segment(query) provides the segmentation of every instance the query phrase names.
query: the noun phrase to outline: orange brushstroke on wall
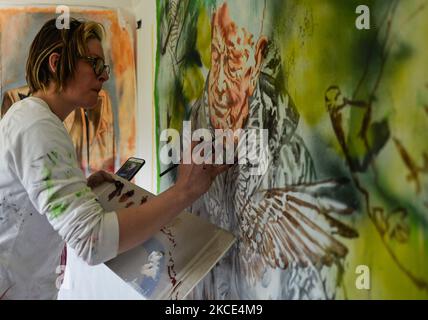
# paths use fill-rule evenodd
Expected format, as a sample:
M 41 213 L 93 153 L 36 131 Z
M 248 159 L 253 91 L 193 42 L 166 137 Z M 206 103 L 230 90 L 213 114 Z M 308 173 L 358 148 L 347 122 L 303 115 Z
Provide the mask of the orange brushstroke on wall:
M 131 124 L 131 133 L 128 139 L 128 148 L 131 150 L 135 149 L 136 131 L 135 121 L 132 121 Z
M 111 19 L 111 28 L 110 28 L 112 39 L 112 43 L 114 43 L 114 46 L 112 46 L 112 57 L 114 61 L 119 61 L 114 65 L 115 72 L 122 75 L 127 68 L 134 68 L 134 61 L 133 50 L 131 47 L 131 41 L 129 37 L 129 34 L 126 29 L 122 29 L 119 25 L 117 19 Z

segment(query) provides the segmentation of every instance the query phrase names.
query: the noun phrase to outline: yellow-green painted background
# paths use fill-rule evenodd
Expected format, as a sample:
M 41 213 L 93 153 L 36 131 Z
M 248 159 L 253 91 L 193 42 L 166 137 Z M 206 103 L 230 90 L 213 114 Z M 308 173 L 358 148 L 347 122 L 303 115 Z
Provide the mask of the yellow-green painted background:
M 227 1 L 233 12 L 245 12 L 249 24 L 261 25 L 261 33 L 276 43 L 281 58 L 280 87 L 285 88 L 293 99 L 300 114 L 299 131 L 312 153 L 318 178 L 348 176 L 353 183 L 353 193 L 345 200 L 357 210 L 345 222 L 354 226 L 359 234 L 358 238 L 350 240 L 341 239 L 349 249 L 344 265 L 343 281 L 337 288 L 336 299 L 428 299 L 428 40 L 428 0 L 380 0 L 374 1 L 334 0 L 271 0 L 263 1 L 233 0 Z M 173 128 L 180 129 L 181 121 L 187 117 L 191 105 L 202 95 L 205 79 L 210 66 L 210 27 L 211 13 L 225 1 L 191 1 L 178 15 L 184 20 L 177 32 L 179 38 L 175 47 L 175 54 L 183 59 L 174 67 L 164 54 L 168 48 L 163 47 L 162 31 L 168 22 L 168 9 L 174 1 L 160 1 L 158 5 L 158 44 L 156 82 L 157 129 Z M 370 145 L 366 147 L 360 134 L 366 109 L 348 105 L 341 109 L 342 121 L 341 125 L 350 157 L 357 162 L 367 157 L 367 167 L 353 171 L 332 125 L 325 98 L 330 86 L 340 87 L 341 98 L 370 105 L 370 118 L 366 135 Z M 355 268 L 359 265 L 366 265 L 370 268 L 371 290 L 358 290 L 355 285 L 356 277 Z M 357 30 L 355 23 L 357 18 L 356 7 L 364 3 L 370 10 L 370 30 Z M 173 181 L 165 179 L 159 181 L 159 190 L 165 189 Z M 381 124 L 389 135 L 383 140 L 376 124 Z M 379 150 L 373 151 L 374 143 L 379 143 Z M 163 171 L 163 165 L 158 162 L 158 168 Z M 366 200 L 362 188 L 368 193 Z

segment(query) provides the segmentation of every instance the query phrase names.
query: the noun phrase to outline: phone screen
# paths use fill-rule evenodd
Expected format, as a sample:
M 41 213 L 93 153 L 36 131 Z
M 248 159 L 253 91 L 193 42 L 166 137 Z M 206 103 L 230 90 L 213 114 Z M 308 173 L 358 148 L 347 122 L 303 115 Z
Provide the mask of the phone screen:
M 130 180 L 132 179 L 145 163 L 145 160 L 140 158 L 130 157 L 123 165 L 115 174 L 129 181 Z

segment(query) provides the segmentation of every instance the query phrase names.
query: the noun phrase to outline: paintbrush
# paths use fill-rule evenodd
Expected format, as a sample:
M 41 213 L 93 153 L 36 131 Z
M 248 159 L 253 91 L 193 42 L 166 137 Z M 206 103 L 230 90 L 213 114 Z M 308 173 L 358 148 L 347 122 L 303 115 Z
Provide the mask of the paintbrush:
M 174 169 L 180 165 L 178 164 L 174 164 L 174 165 L 162 172 L 159 176 L 160 177 L 161 177 Z

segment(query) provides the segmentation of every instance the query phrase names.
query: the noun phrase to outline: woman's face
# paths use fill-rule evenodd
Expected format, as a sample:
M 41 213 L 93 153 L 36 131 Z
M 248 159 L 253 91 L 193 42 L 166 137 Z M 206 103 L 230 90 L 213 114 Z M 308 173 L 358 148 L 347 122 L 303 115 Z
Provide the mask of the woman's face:
M 84 59 L 78 59 L 74 76 L 67 83 L 63 92 L 65 98 L 74 105 L 86 108 L 92 108 L 97 106 L 98 98 L 98 92 L 102 89 L 103 83 L 109 79 L 107 71 L 103 71 L 101 75 L 97 76 L 92 66 L 92 63 Z M 90 39 L 87 44 L 88 49 L 87 56 L 101 58 L 105 61 L 103 49 L 100 41 L 96 39 Z

